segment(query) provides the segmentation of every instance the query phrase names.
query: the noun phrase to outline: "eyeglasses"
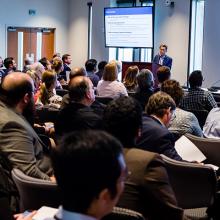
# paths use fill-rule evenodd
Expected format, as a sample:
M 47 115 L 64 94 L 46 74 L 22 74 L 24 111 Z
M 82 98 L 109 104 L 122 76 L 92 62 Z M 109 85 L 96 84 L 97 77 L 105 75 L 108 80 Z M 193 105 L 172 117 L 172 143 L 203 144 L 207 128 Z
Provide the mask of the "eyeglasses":
M 174 121 L 174 120 L 176 117 L 175 111 L 170 111 L 171 115 L 171 119 L 170 120 L 171 122 Z

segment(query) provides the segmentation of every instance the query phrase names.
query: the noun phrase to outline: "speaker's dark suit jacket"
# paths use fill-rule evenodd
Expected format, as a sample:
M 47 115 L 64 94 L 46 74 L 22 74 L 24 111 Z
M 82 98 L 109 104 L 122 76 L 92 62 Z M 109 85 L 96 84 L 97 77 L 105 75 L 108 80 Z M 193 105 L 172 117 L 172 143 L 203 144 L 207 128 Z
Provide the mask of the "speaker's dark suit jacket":
M 155 118 L 150 116 L 144 115 L 143 117 L 143 121 L 142 132 L 141 137 L 137 140 L 137 144 L 138 148 L 139 148 L 153 152 L 160 153 L 158 154 L 163 154 L 173 159 L 181 161 L 182 159 L 178 154 L 175 149 L 174 147 L 175 143 L 175 139 L 171 132 Z
M 166 55 L 165 56 L 163 60 L 163 64 L 161 65 L 169 67 L 171 70 L 172 64 L 172 58 Z M 159 63 L 160 57 L 160 55 L 158 54 L 154 57 L 153 62 L 154 63 L 161 64 Z
M 131 209 L 139 212 L 143 214 L 146 219 L 155 220 L 167 219 L 178 220 L 183 219 L 183 210 L 177 206 L 177 202 L 173 191 L 169 183 L 169 179 L 165 167 L 164 162 L 158 154 L 134 148 L 129 149 L 125 147 L 124 152 L 125 159 L 128 169 L 129 173 L 130 173 L 126 182 L 124 191 L 119 201 L 117 206 Z

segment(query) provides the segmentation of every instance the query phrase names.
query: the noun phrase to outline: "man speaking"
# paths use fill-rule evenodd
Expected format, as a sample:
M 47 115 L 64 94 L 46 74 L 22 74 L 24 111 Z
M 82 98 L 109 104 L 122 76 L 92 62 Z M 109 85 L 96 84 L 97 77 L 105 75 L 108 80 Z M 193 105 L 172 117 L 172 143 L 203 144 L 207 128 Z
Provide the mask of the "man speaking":
M 163 44 L 162 43 L 159 47 L 159 53 L 154 57 L 153 62 L 154 63 L 160 64 L 160 65 L 169 67 L 171 70 L 172 64 L 172 58 L 166 55 L 167 49 L 167 45 Z

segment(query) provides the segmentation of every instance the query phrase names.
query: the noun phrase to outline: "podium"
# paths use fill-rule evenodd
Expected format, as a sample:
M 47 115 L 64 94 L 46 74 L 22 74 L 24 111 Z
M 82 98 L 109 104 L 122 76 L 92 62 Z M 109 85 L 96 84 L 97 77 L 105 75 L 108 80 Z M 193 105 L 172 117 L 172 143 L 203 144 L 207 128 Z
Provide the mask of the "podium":
M 156 63 L 144 62 L 127 62 L 123 61 L 122 64 L 122 82 L 125 76 L 126 71 L 128 68 L 128 67 L 136 65 L 137 67 L 138 65 L 139 70 L 144 69 L 148 69 L 153 73 L 154 79 L 155 85 L 154 83 L 154 88 L 157 88 L 158 87 L 158 83 L 157 74 L 156 75 L 157 70 L 161 65 Z

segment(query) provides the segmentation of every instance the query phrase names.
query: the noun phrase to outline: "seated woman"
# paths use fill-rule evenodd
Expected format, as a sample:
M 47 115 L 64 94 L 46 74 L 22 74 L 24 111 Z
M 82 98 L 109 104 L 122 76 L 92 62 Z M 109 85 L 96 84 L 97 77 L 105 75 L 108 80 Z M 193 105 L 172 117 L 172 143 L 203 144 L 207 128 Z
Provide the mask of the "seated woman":
M 61 59 L 56 57 L 56 58 L 53 59 L 52 66 L 51 65 L 52 70 L 55 74 L 56 78 L 56 84 L 55 88 L 58 89 L 62 89 L 62 85 L 66 85 L 66 81 L 62 78 L 61 79 L 60 74 L 63 70 L 63 63 Z
M 138 74 L 139 70 L 140 69 L 136 66 L 130 66 L 126 71 L 125 77 L 123 83 L 127 90 L 127 92 L 134 92 L 136 91 L 137 83 L 136 75 Z
M 48 105 L 51 107 L 59 109 L 62 101 L 62 97 L 57 95 L 56 94 L 55 88 L 56 86 L 56 73 L 48 70 L 49 71 L 45 71 L 42 76 L 42 84 L 41 84 L 37 100 L 35 104 L 38 106 L 42 107 L 46 105 Z
M 110 97 L 114 99 L 115 99 L 121 96 L 128 96 L 128 94 L 126 89 L 123 83 L 117 81 L 117 73 L 118 75 L 117 67 L 115 63 L 110 63 L 105 66 L 103 75 L 103 79 L 99 81 L 98 85 L 97 86 L 97 92 L 98 96 L 106 97 Z

